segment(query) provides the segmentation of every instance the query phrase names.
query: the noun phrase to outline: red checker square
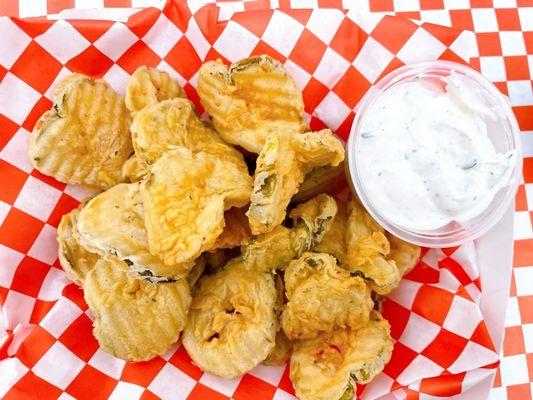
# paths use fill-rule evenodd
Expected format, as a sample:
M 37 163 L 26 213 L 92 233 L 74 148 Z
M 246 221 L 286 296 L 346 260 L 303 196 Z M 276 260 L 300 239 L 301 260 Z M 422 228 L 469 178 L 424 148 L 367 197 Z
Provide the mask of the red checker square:
M 381 79 L 386 75 L 396 69 L 404 65 L 405 65 L 401 60 L 396 57 L 394 57 L 385 68 L 381 73 L 376 80 L 377 82 Z
M 533 265 L 533 239 L 528 239 L 524 240 L 516 240 L 514 243 L 514 253 L 513 266 L 528 266 Z
M 285 10 L 283 6 L 279 8 L 282 9 L 282 12 L 288 15 L 293 18 L 299 22 L 303 25 L 306 25 L 313 11 L 314 10 L 308 9 L 300 9 L 288 7 L 287 6 Z
M 444 9 L 444 1 L 442 0 L 420 0 L 420 6 L 421 10 L 434 10 L 438 9 L 440 10 Z
M 439 271 L 433 268 L 427 264 L 421 261 L 415 266 L 415 268 L 407 274 L 408 278 L 415 281 L 423 283 L 438 283 L 440 274 Z
M 279 383 L 278 382 L 278 387 L 283 390 L 290 394 L 295 395 L 295 392 L 292 383 L 290 379 L 290 367 L 288 364 L 284 371 Z
M 15 123 L 11 120 L 0 113 L 0 132 L 3 132 L 0 136 L 0 150 L 2 150 L 7 143 L 8 143 L 19 128 L 18 124 Z
M 443 289 L 427 285 L 423 285 L 418 291 L 413 304 L 412 310 L 422 316 L 438 325 L 442 325 L 450 309 L 454 296 L 453 294 Z
M 125 8 L 131 7 L 131 0 L 104 0 L 104 7 L 119 7 L 117 8 L 127 7 Z
M 528 367 L 528 371 L 530 379 L 531 380 L 533 376 L 533 353 L 529 353 L 527 354 L 526 355 L 526 359 Z
M 504 62 L 506 71 L 507 79 L 510 80 L 530 80 L 529 71 L 528 59 L 525 54 L 524 56 L 508 56 L 504 57 Z
M 270 1 L 268 0 L 256 0 L 258 1 L 248 2 L 244 2 L 244 6 L 246 11 L 257 10 L 262 10 L 270 7 Z M 320 2 L 320 0 L 319 0 L 319 4 Z
M 444 368 L 450 367 L 456 360 L 462 352 L 468 342 L 468 340 L 443 328 L 440 331 L 437 336 L 422 352 L 422 354 Z
M 112 378 L 89 365 L 85 365 L 84 367 L 76 377 L 66 389 L 66 392 L 79 400 L 91 400 L 108 399 L 119 381 Z
M 8 71 L 7 69 L 0 65 L 0 82 L 4 78 Z
M 501 31 L 521 31 L 521 26 L 519 16 L 517 8 L 499 8 L 494 10 L 495 11 L 499 29 Z
M 60 182 L 53 177 L 46 175 L 42 173 L 36 169 L 33 169 L 31 173 L 32 176 L 49 185 L 52 186 L 57 189 L 62 191 L 66 188 L 66 184 L 62 182 Z
M 139 37 L 142 37 L 150 30 L 161 14 L 160 10 L 153 8 L 146 8 L 132 15 L 128 18 L 127 25 L 128 28 Z
M 25 256 L 16 269 L 11 286 L 12 289 L 32 297 L 37 297 L 43 282 L 51 267 L 47 264 L 28 256 Z
M 170 51 L 165 58 L 165 61 L 177 71 L 183 77 L 188 80 L 197 72 L 202 64 L 202 62 L 195 51 L 190 42 L 186 37 L 182 37 Z
M 494 377 L 493 387 L 500 387 L 502 386 L 501 379 L 501 373 L 499 365 L 496 369 L 495 378 Z
M 519 126 L 521 130 L 533 130 L 533 114 L 531 111 L 531 106 L 514 106 L 512 108 L 515 115 L 517 119 Z
M 509 386 L 506 387 L 507 395 L 508 400 L 532 400 L 532 390 L 530 384 L 526 383 L 527 384 L 521 384 Z
M 480 56 L 498 56 L 502 54 L 501 44 L 500 37 L 498 32 L 488 32 L 486 33 L 477 33 L 476 37 Z
M 391 52 L 396 54 L 405 44 L 418 28 L 418 26 L 410 20 L 402 18 L 397 18 L 389 16 L 385 16 L 381 21 L 374 29 L 371 34 L 371 36 Z M 395 32 L 392 36 L 391 32 Z
M 229 398 L 218 392 L 198 382 L 196 385 L 188 396 L 186 400 L 207 400 L 205 399 L 214 400 L 229 400 Z
M 196 109 L 200 115 L 204 112 L 204 108 L 201 104 L 200 99 L 195 88 L 189 83 L 186 83 L 184 87 L 183 87 L 185 91 L 187 98 L 191 101 L 192 101 Z
M 0 3 L 0 15 L 3 16 L 9 16 L 9 17 L 13 16 L 17 17 L 19 14 L 19 6 L 18 1 L 16 2 L 4 2 Z
M 312 76 L 303 91 L 302 91 L 305 109 L 308 113 L 312 114 L 314 110 L 320 103 L 329 92 L 328 88 L 313 77 Z
M 395 379 L 399 376 L 412 361 L 417 357 L 418 353 L 410 349 L 402 344 L 398 342 L 394 344 L 394 348 L 391 359 L 384 369 L 384 372 L 392 378 Z
M 462 389 L 462 383 L 466 374 L 465 372 L 457 374 L 442 375 L 437 377 L 431 378 L 426 378 L 421 380 L 420 387 L 420 392 L 426 394 L 438 397 L 448 397 L 456 395 L 461 393 Z
M 399 339 L 408 323 L 410 315 L 410 311 L 392 300 L 388 300 L 383 303 L 383 309 L 382 313 L 384 318 L 388 320 L 391 326 L 391 336 L 395 339 Z
M 66 286 L 63 290 L 62 295 L 75 303 L 81 310 L 86 311 L 88 307 L 84 299 L 83 292 L 81 288 L 74 284 L 71 284 Z
M 511 278 L 510 291 L 509 295 L 511 296 L 509 297 L 515 297 L 517 296 L 516 287 L 516 283 L 515 279 L 514 274 L 513 275 Z
M 99 346 L 92 333 L 93 327 L 92 322 L 86 314 L 81 314 L 63 333 L 58 339 L 62 343 L 71 351 L 81 359 L 87 363 L 94 354 Z
M 318 7 L 321 8 L 332 8 L 341 9 L 343 8 L 343 4 L 342 0 L 318 0 Z
M 50 14 L 56 14 L 62 11 L 63 10 L 71 8 L 75 8 L 75 0 L 47 0 L 47 13 Z
M 67 68 L 73 71 L 83 73 L 94 78 L 98 78 L 104 75 L 113 65 L 113 61 L 95 47 L 91 45 L 80 54 L 69 61 L 66 65 Z
M 32 368 L 44 355 L 53 345 L 56 341 L 56 339 L 42 327 L 36 326 L 34 330 L 30 334 L 21 344 L 16 353 L 16 357 L 28 368 Z
M 75 29 L 86 38 L 89 42 L 93 43 L 96 41 L 109 30 L 114 23 L 113 21 L 99 20 L 78 20 L 74 25 Z
M 529 54 L 533 54 L 533 31 L 528 31 L 530 32 L 523 32 L 525 45 L 526 47 L 526 53 Z
M 12 205 L 15 201 L 23 186 L 28 176 L 26 173 L 9 163 L 1 159 L 0 160 L 0 187 L 2 188 L 0 191 L 0 200 Z
M 451 21 L 451 25 L 458 28 L 458 29 L 473 30 L 473 22 L 472 15 L 470 10 L 449 10 L 450 17 Z
M 470 0 L 471 9 L 472 8 L 492 8 L 493 6 L 493 0 Z
M 267 10 L 271 7 L 267 7 L 259 12 L 251 12 L 237 13 L 233 15 L 232 20 L 248 30 L 258 37 L 262 37 L 270 21 L 271 17 L 273 13 L 273 10 Z M 259 3 L 255 1 L 252 3 Z
M 524 158 L 523 170 L 525 183 L 533 183 L 533 157 L 528 157 Z
M 497 87 L 499 91 L 505 95 L 508 95 L 508 91 L 507 84 L 506 82 L 493 82 L 493 84 Z
M 0 243 L 22 253 L 26 253 L 31 247 L 44 226 L 44 222 L 13 207 L 10 210 L 6 218 L 0 228 Z
M 360 27 L 348 18 L 344 18 L 339 27 L 329 46 L 344 58 L 351 62 L 355 59 L 360 49 L 366 40 L 368 36 Z
M 505 334 L 504 339 L 503 352 L 504 356 L 516 355 L 525 353 L 525 346 L 523 332 L 521 326 L 513 326 L 511 327 L 505 327 Z
M 202 377 L 203 373 L 200 368 L 193 364 L 188 354 L 183 346 L 180 346 L 172 356 L 169 360 L 169 362 L 188 375 L 194 379 L 198 380 Z
M 311 118 L 309 122 L 310 130 L 313 131 L 317 131 L 328 128 L 327 127 L 327 126 L 323 121 L 318 118 L 314 116 L 311 116 Z
M 396 15 L 400 16 L 404 18 L 412 19 L 421 20 L 421 17 L 420 12 L 416 11 L 405 11 L 401 12 L 396 12 Z
M 451 272 L 454 277 L 464 286 L 468 285 L 468 284 L 472 283 L 472 280 L 459 263 L 450 257 L 446 257 L 439 262 L 439 267 L 446 269 Z
M 161 60 L 159 56 L 154 52 L 142 41 L 138 41 L 125 52 L 117 62 L 117 64 L 130 74 L 132 74 L 139 67 L 143 65 L 150 67 L 155 67 L 159 64 Z
M 335 133 L 341 138 L 346 141 L 348 139 L 353 121 L 355 116 L 355 112 L 350 112 L 348 116 L 346 118 L 336 130 Z
M 332 90 L 351 108 L 354 108 L 371 86 L 371 85 L 361 73 L 357 69 L 352 66 L 351 65 Z
M 140 400 L 161 400 L 160 397 L 157 396 L 150 391 L 149 390 L 145 390 L 142 395 L 141 394 Z
M 45 97 L 41 97 L 36 103 L 24 121 L 22 127 L 27 130 L 31 132 L 33 129 L 37 121 L 45 111 L 49 110 L 53 105 L 51 101 Z
M 252 398 L 255 400 L 271 400 L 273 397 L 276 390 L 276 387 L 252 375 L 247 374 L 243 376 L 233 396 L 234 400 L 247 400 Z
M 526 324 L 533 323 L 533 296 L 525 296 L 521 297 L 518 297 L 518 301 L 521 317 L 522 324 Z
M 66 214 L 77 207 L 79 203 L 76 199 L 64 193 L 62 193 L 60 198 L 50 216 L 47 222 L 56 228 L 59 224 L 63 215 Z
M 327 48 L 327 46 L 317 37 L 313 33 L 306 29 L 304 29 L 301 35 L 291 53 L 289 58 L 299 66 L 311 74 L 313 74 L 318 66 Z
M 370 11 L 375 12 L 379 12 L 394 11 L 394 5 L 393 0 L 369 0 L 369 5 Z
M 58 61 L 38 44 L 33 40 L 27 47 L 11 69 L 11 71 L 25 82 L 44 95 L 58 74 L 62 67 L 61 63 Z
M 45 301 L 38 299 L 36 299 L 30 319 L 29 323 L 34 324 L 38 324 L 46 315 L 54 305 L 56 301 Z
M 5 400 L 31 400 L 35 399 L 44 400 L 55 400 L 61 395 L 62 390 L 44 380 L 37 376 L 29 370 L 20 380 L 16 382 L 3 398 Z
M 222 55 L 212 47 L 211 47 L 207 53 L 205 58 L 204 62 L 221 59 L 224 64 L 230 64 L 230 61 Z
M 122 373 L 120 380 L 136 384 L 145 387 L 149 385 L 166 363 L 164 359 L 158 357 L 149 361 L 132 363 L 133 362 L 127 362 L 124 367 Z
M 266 54 L 278 60 L 282 63 L 284 63 L 285 62 L 287 58 L 265 42 L 261 40 L 259 40 L 259 41 L 255 48 L 252 50 L 250 55 L 259 55 Z
M 449 29 L 449 27 L 444 26 L 432 23 L 425 23 L 421 25 L 424 29 L 446 46 L 449 46 L 456 40 L 460 33 L 454 30 Z

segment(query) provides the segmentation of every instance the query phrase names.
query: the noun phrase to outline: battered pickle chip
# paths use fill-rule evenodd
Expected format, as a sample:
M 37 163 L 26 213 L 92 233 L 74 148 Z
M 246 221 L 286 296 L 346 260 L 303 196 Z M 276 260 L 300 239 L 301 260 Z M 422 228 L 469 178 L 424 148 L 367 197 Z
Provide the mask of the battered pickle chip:
M 295 389 L 297 397 L 302 400 L 325 400 L 353 398 L 355 383 L 366 384 L 383 370 L 384 366 L 390 359 L 393 347 L 389 323 L 376 312 L 372 312 L 370 322 L 362 328 L 357 330 L 349 329 L 338 329 L 331 332 L 323 333 L 315 338 L 295 342 L 290 367 L 290 378 Z
M 276 290 L 272 275 L 268 273 L 259 273 L 244 267 L 241 257 L 231 261 L 221 270 L 212 275 L 202 276 L 194 291 L 192 303 L 183 336 L 183 344 L 193 362 L 205 371 L 226 378 L 232 378 L 240 376 L 252 369 L 267 357 L 274 347 L 276 332 L 276 316 L 275 312 Z
M 315 196 L 321 193 L 334 193 L 340 189 L 347 186 L 344 161 L 335 167 L 329 166 L 318 167 L 313 169 L 305 175 L 304 180 L 298 189 L 298 191 L 291 199 L 292 202 L 300 203 L 306 201 Z
M 134 154 L 133 154 L 127 160 L 122 167 L 122 173 L 125 181 L 130 182 L 138 182 L 146 175 L 148 171 L 148 167 L 144 160 Z
M 95 316 L 93 333 L 102 348 L 115 356 L 128 361 L 143 361 L 151 359 L 166 352 L 171 345 L 176 342 L 185 324 L 191 300 L 187 279 L 171 283 L 150 283 L 136 278 L 128 272 L 127 264 L 115 258 L 99 260 L 93 269 L 87 274 L 84 284 L 85 300 Z
M 335 256 L 342 266 L 347 267 L 347 245 L 346 236 L 348 212 L 346 202 L 338 200 L 336 202 L 337 208 L 337 212 L 332 221 L 329 228 L 320 242 L 313 247 L 313 251 L 323 253 L 327 253 Z
M 78 240 L 78 234 L 76 225 L 81 206 L 62 216 L 57 232 L 57 238 L 59 245 L 58 257 L 61 265 L 67 277 L 81 287 L 88 272 L 92 269 L 99 258 L 97 254 L 91 252 L 81 246 Z
M 154 105 L 161 101 L 178 97 L 183 98 L 186 96 L 184 91 L 176 79 L 172 78 L 168 73 L 153 68 L 149 68 L 145 66 L 141 66 L 131 76 L 126 89 L 125 103 L 128 110 L 133 114 L 148 106 Z
M 274 366 L 285 365 L 286 361 L 290 359 L 292 353 L 293 345 L 292 341 L 288 339 L 283 330 L 280 329 L 276 334 L 274 347 L 266 359 L 262 363 L 266 365 L 270 365 Z
M 291 199 L 304 179 L 306 173 L 316 167 L 328 165 L 337 166 L 344 160 L 344 150 L 342 145 L 328 129 L 317 132 L 308 132 L 304 134 L 291 135 L 286 132 L 273 133 L 268 138 L 257 160 L 257 166 L 255 171 L 254 186 L 248 216 L 253 235 L 270 231 L 284 220 L 286 213 L 286 209 Z
M 304 118 L 304 107 L 302 95 L 292 78 L 288 75 L 279 62 L 266 55 L 247 58 L 233 64 L 229 68 L 220 61 L 213 61 L 205 63 L 200 69 L 197 90 L 202 104 L 212 118 L 214 127 L 227 142 L 240 146 L 251 152 L 259 153 L 269 134 L 273 132 L 303 132 L 308 128 Z
M 90 250 L 105 256 L 112 255 L 124 261 L 134 273 L 143 278 L 155 282 L 184 278 L 194 265 L 193 261 L 180 264 L 167 265 L 157 256 L 150 253 L 148 247 L 147 233 L 144 223 L 144 210 L 138 182 L 130 184 L 119 184 L 95 197 L 86 204 L 79 214 L 77 222 L 80 243 Z
M 351 276 L 349 272 L 338 266 L 335 258 L 329 254 L 306 252 L 298 259 L 291 262 L 285 270 L 285 280 L 286 294 L 288 301 L 283 310 L 281 317 L 281 327 L 290 340 L 313 338 L 321 332 L 330 332 L 335 329 L 348 327 L 354 329 L 360 328 L 368 322 L 370 313 L 373 307 L 370 290 L 362 278 Z
M 110 86 L 101 80 L 93 80 L 85 75 L 73 74 L 60 81 L 53 93 L 53 109 L 45 112 L 37 122 L 31 136 L 29 148 L 29 157 L 35 168 L 47 175 L 52 176 L 60 181 L 72 184 L 81 184 L 92 188 L 106 189 L 122 181 L 122 166 L 133 150 L 129 128 L 131 123 L 131 118 L 125 106 L 123 97 L 113 91 Z
M 166 265 L 178 264 L 192 261 L 204 251 L 213 248 L 224 227 L 224 211 L 232 207 L 243 207 L 249 202 L 251 187 L 251 180 L 245 165 L 240 166 L 232 161 L 202 152 L 195 154 L 182 146 L 167 152 L 154 164 L 141 186 L 144 201 L 145 221 L 150 252 L 161 257 Z
M 207 263 L 207 259 L 205 255 L 203 255 L 196 259 L 193 267 L 190 271 L 188 277 L 187 275 L 187 280 L 191 289 L 195 286 L 198 281 L 205 271 Z
M 241 208 L 231 208 L 224 213 L 225 226 L 223 231 L 217 239 L 213 249 L 208 250 L 211 251 L 215 251 L 218 249 L 225 249 L 234 248 L 242 245 L 251 235 L 247 218 L 245 214 L 245 209 Z
M 391 234 L 387 234 L 387 237 L 390 244 L 390 259 L 394 260 L 401 276 L 403 276 L 410 272 L 419 261 L 421 253 L 421 248 L 418 246 L 404 241 Z

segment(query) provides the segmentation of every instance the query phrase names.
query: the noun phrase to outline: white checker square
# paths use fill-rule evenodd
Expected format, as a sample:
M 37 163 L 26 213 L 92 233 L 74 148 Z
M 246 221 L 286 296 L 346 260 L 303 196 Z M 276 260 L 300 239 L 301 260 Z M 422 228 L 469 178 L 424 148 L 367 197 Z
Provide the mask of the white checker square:
M 415 351 L 419 353 L 423 351 L 437 336 L 441 329 L 439 326 L 414 313 L 411 313 L 407 324 L 399 340 L 403 344 Z
M 526 183 L 524 186 L 525 190 L 526 198 L 528 206 L 528 209 L 533 209 L 533 183 Z M 533 131 L 529 131 L 531 132 L 526 136 L 533 136 Z
M 504 61 L 503 57 L 498 56 L 494 56 L 486 57 L 484 56 L 479 58 L 480 64 L 480 68 L 482 75 L 483 75 L 492 82 L 502 82 L 506 81 L 506 73 Z
M 324 98 L 320 104 L 315 108 L 315 113 L 328 127 L 334 131 L 341 125 L 348 116 L 351 110 L 348 107 L 334 92 L 330 91 Z
M 57 75 L 52 83 L 44 94 L 45 95 L 43 96 L 52 101 L 52 95 L 54 90 L 57 85 L 58 82 L 64 78 L 72 73 L 69 69 L 64 66 L 63 66 Z
M 394 10 L 395 12 L 412 11 L 417 11 L 421 8 L 419 0 L 393 0 Z
M 455 374 L 481 367 L 491 364 L 498 361 L 498 355 L 494 352 L 485 347 L 473 342 L 469 341 L 459 356 L 448 369 L 451 373 Z
M 52 212 L 58 201 L 61 195 L 61 191 L 47 184 L 32 176 L 29 176 L 25 183 L 14 204 L 15 207 L 43 221 L 46 221 Z
M 487 400 L 508 400 L 507 395 L 507 391 L 505 387 L 494 387 L 490 389 L 489 396 Z
M 492 1 L 494 8 L 513 8 L 517 7 L 517 0 L 494 0 Z M 522 28 L 524 28 L 524 25 L 522 25 Z
M 523 157 L 533 157 L 533 130 L 529 131 L 521 131 L 522 153 Z M 528 201 L 529 209 L 533 209 L 533 197 L 533 193 L 528 194 Z M 533 184 L 526 184 L 526 196 L 528 192 L 527 189 L 528 186 L 533 186 Z M 520 182 L 523 184 L 523 177 Z M 533 56 L 531 61 L 533 64 Z
M 22 18 L 42 16 L 47 14 L 47 0 L 18 0 L 19 8 L 19 16 Z
M 78 9 L 84 9 L 103 8 L 104 6 L 104 1 L 102 0 L 75 0 L 75 8 Z
M 310 74 L 295 63 L 289 59 L 287 59 L 284 65 L 284 67 L 288 73 L 294 80 L 297 86 L 301 90 L 303 90 L 311 78 Z
M 90 46 L 90 42 L 82 35 L 69 23 L 63 20 L 58 20 L 54 25 L 41 35 L 35 38 L 35 41 L 42 46 L 42 47 L 63 64 L 67 63 L 68 61 L 81 53 Z M 68 41 L 64 39 L 68 37 Z
M 196 21 L 193 17 L 189 22 L 185 35 L 193 46 L 201 60 L 206 59 L 205 58 L 211 47 L 211 46 L 203 34 Z
M 302 24 L 281 11 L 275 10 L 267 27 L 261 39 L 283 55 L 287 57 L 290 55 L 304 28 Z
M 411 309 L 418 291 L 422 285 L 421 283 L 415 282 L 408 279 L 401 279 L 399 286 L 386 296 L 387 298 L 392 300 L 399 304 L 407 309 Z
M 17 358 L 13 357 L 4 358 L 0 364 L 0 396 L 1 398 L 10 390 L 12 386 L 24 376 L 29 369 Z
M 213 46 L 218 52 L 232 62 L 242 59 L 248 56 L 257 45 L 259 41 L 259 38 L 249 31 L 240 25 L 230 20 L 227 24 L 225 29 L 215 42 Z M 237 43 L 239 44 L 238 46 L 234 45 Z
M 408 40 L 400 50 L 397 55 L 400 60 L 406 64 L 409 64 L 419 62 L 436 60 L 445 51 L 446 46 L 424 29 L 419 27 L 412 36 Z
M 176 25 L 172 22 L 162 13 L 154 25 L 150 29 L 142 39 L 154 52 L 162 58 L 166 56 L 184 34 L 176 27 Z
M 477 305 L 474 303 L 459 296 L 454 296 L 450 309 L 444 322 L 443 327 L 451 332 L 469 339 L 481 321 L 482 319 Z M 468 319 L 464 317 L 468 315 Z
M 0 152 L 0 158 L 15 166 L 25 172 L 30 173 L 33 169 L 28 157 L 29 137 L 29 132 L 22 128 L 20 128 L 13 136 Z
M 384 373 L 380 373 L 372 379 L 373 380 L 366 385 L 361 397 L 367 399 L 383 399 L 387 394 L 391 392 L 392 387 L 394 380 Z
M 196 381 L 169 363 L 166 363 L 165 365 L 153 380 L 148 387 L 148 389 L 161 398 L 171 400 L 181 400 L 186 398 L 195 386 Z
M 517 296 L 528 296 L 533 295 L 533 266 L 529 266 L 527 267 L 517 267 L 513 269 L 516 286 L 516 290 Z
M 98 349 L 88 362 L 88 364 L 114 379 L 119 380 L 126 362 L 126 361 L 120 359 L 111 355 L 100 348 Z
M 533 237 L 533 233 L 531 219 L 529 211 L 515 211 L 514 216 L 514 225 L 513 229 L 515 234 L 513 235 L 515 240 L 526 239 Z
M 505 327 L 517 326 L 521 325 L 521 316 L 517 297 L 509 297 L 507 305 L 505 323 Z
M 45 224 L 42 229 L 29 251 L 28 255 L 34 258 L 47 264 L 52 265 L 57 258 L 58 251 L 57 234 L 57 229 L 51 225 Z
M 398 377 L 397 380 L 400 384 L 405 385 L 409 384 L 420 379 L 428 377 L 438 376 L 444 369 L 435 363 L 424 356 L 418 354 L 411 362 Z
M 0 83 L 0 113 L 1 113 L 19 125 L 23 125 L 22 124 L 41 96 L 38 92 L 22 80 L 8 71 Z M 13 98 L 16 94 L 17 101 L 13 101 Z
M 24 258 L 24 254 L 5 246 L 0 243 L 0 286 L 9 288 L 11 284 L 16 270 L 18 266 L 23 259 Z
M 475 32 L 498 32 L 498 27 L 497 20 L 495 10 L 491 8 L 474 8 L 471 10 L 474 29 Z
M 155 7 L 161 9 L 162 9 L 166 2 L 165 0 L 131 0 L 131 6 L 134 7 L 142 8 L 149 7 Z
M 321 9 L 314 9 L 306 25 L 307 28 L 315 35 L 326 44 L 330 44 L 334 36 L 343 20 L 344 16 L 340 10 L 323 8 Z
M 368 2 L 364 1 L 358 1 L 355 7 L 346 7 L 348 10 L 346 17 L 356 23 L 365 33 L 370 34 L 386 14 L 387 13 L 369 13 L 364 11 L 359 8 L 359 5 L 368 6 Z
M 296 400 L 298 399 L 294 396 L 279 388 L 277 388 L 272 399 L 273 400 Z
M 272 366 L 260 364 L 253 369 L 248 373 L 259 378 L 275 386 L 278 386 L 286 366 Z
M 529 383 L 527 358 L 525 354 L 518 354 L 520 355 L 506 356 L 502 357 L 500 367 L 501 378 L 502 386 L 508 386 Z
M 12 21 L 8 18 L 0 18 L 0 31 L 3 33 L 0 36 L 0 65 L 7 69 L 11 68 L 31 41 L 31 38 L 20 28 Z
M 525 345 L 525 350 L 526 354 L 533 353 L 533 323 L 529 323 L 531 324 L 526 324 L 522 326 Z
M 533 94 L 532 81 L 528 80 L 523 80 L 519 81 L 507 81 L 508 94 L 509 100 L 512 106 L 528 106 L 533 105 Z
M 117 64 L 113 64 L 109 70 L 104 74 L 103 79 L 118 93 L 124 96 L 126 87 L 130 77 L 130 75 L 125 71 Z
M 233 14 L 237 12 L 244 11 L 244 3 L 230 1 L 232 2 L 225 2 L 217 4 L 217 8 L 218 7 L 220 11 L 219 10 L 218 20 L 221 21 L 226 21 L 230 19 L 233 15 Z
M 72 283 L 66 276 L 63 270 L 55 267 L 52 267 L 47 274 L 41 286 L 40 290 L 38 294 L 38 299 L 46 301 L 56 301 L 57 299 L 61 298 L 63 289 L 67 286 Z
M 369 82 L 374 83 L 378 77 L 393 59 L 394 55 L 387 49 L 374 39 L 372 37 L 368 37 L 355 59 L 353 65 Z
M 533 7 L 520 7 L 519 6 L 518 11 L 520 22 L 521 27 L 523 32 L 528 32 L 533 31 Z
M 60 396 L 56 399 L 59 400 L 78 400 L 76 399 L 67 393 L 66 392 L 62 392 Z
M 470 0 L 444 0 L 444 8 L 448 10 L 463 9 L 471 9 Z
M 332 89 L 335 85 L 342 77 L 346 72 L 350 66 L 350 63 L 332 49 L 328 47 L 323 56 L 313 75 L 318 80 L 330 89 Z
M 126 399 L 131 400 L 136 400 L 140 399 L 144 391 L 144 388 L 135 384 L 130 383 L 121 381 L 119 381 L 110 396 L 108 400 L 122 400 Z
M 462 31 L 459 35 L 449 47 L 451 51 L 455 53 L 465 61 L 469 61 L 473 57 L 479 56 L 479 54 L 476 37 L 474 33 L 470 31 Z
M 446 26 L 451 26 L 451 19 L 448 10 L 440 10 L 434 9 L 436 10 L 421 10 L 420 13 L 422 21 L 426 23 L 431 23 Z
M 25 325 L 29 322 L 35 303 L 35 299 L 31 297 L 10 289 L 3 305 L 3 315 L 6 329 L 13 330 L 20 324 Z
M 241 378 L 227 379 L 222 378 L 208 373 L 204 373 L 200 379 L 199 382 L 210 388 L 219 392 L 229 397 L 232 397 L 234 393 L 240 382 Z
M 117 61 L 131 46 L 140 39 L 124 24 L 118 22 L 113 24 L 110 29 L 94 42 L 94 46 L 113 61 Z
M 78 306 L 66 297 L 60 297 L 49 312 L 45 316 L 39 324 L 54 337 L 59 338 L 63 333 L 82 313 L 82 312 Z
M 6 203 L 2 201 L 0 201 L 0 226 L 2 225 L 8 214 L 11 208 L 11 206 Z
M 64 346 L 61 342 L 57 341 L 51 347 L 40 359 L 32 369 L 35 374 L 45 380 L 64 390 L 75 378 L 83 368 L 85 363 Z
M 294 8 L 305 8 L 310 9 L 319 7 L 318 6 L 318 0 L 291 0 L 291 7 Z
M 517 56 L 526 54 L 525 42 L 523 33 L 519 31 L 503 31 L 499 33 L 500 38 L 502 53 L 503 56 Z

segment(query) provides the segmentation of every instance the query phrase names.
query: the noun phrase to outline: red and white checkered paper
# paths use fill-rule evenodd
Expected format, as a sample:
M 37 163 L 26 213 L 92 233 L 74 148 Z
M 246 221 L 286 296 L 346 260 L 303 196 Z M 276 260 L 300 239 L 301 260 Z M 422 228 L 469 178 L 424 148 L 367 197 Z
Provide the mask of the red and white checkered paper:
M 4 148 L 0 162 L 0 332 L 0 395 L 7 399 L 95 399 L 102 398 L 125 399 L 293 399 L 287 367 L 259 366 L 242 378 L 227 381 L 203 372 L 191 363 L 184 349 L 175 347 L 165 355 L 145 363 L 127 363 L 101 351 L 92 335 L 92 316 L 83 299 L 82 291 L 66 279 L 57 260 L 56 228 L 62 215 L 76 206 L 86 193 L 78 187 L 63 184 L 32 169 L 26 155 L 29 132 L 42 112 L 51 107 L 50 94 L 55 81 L 73 71 L 105 79 L 121 93 L 130 74 L 141 64 L 166 70 L 180 81 L 200 109 L 195 89 L 198 67 L 206 60 L 221 58 L 228 63 L 253 54 L 267 53 L 281 60 L 302 90 L 312 129 L 328 126 L 346 140 L 359 99 L 381 76 L 403 64 L 440 59 L 465 63 L 476 50 L 472 34 L 432 24 L 418 23 L 396 16 L 379 16 L 335 9 L 271 9 L 268 1 L 247 3 L 244 11 L 234 13 L 211 6 L 197 8 L 176 0 L 168 2 L 163 11 L 154 8 L 131 13 L 128 22 L 0 18 L 0 148 Z M 455 249 L 425 251 L 419 264 L 385 302 L 383 315 L 390 321 L 395 344 L 392 360 L 371 383 L 357 390 L 362 399 L 426 399 L 463 393 L 493 373 L 499 361 L 479 308 L 480 284 L 474 247 L 471 242 Z

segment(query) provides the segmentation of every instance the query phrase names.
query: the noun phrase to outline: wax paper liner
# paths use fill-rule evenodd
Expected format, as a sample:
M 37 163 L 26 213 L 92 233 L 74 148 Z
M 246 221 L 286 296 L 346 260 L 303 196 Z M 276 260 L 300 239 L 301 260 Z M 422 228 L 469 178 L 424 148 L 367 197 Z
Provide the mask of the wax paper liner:
M 108 9 L 95 12 L 102 20 L 63 20 L 0 18 L 0 309 L 0 395 L 8 399 L 102 398 L 127 399 L 143 398 L 188 399 L 290 399 L 294 393 L 286 367 L 260 366 L 241 378 L 227 381 L 203 372 L 193 365 L 183 348 L 175 346 L 166 355 L 144 363 L 127 363 L 102 352 L 92 334 L 92 316 L 84 301 L 82 291 L 66 279 L 57 260 L 56 228 L 62 215 L 76 206 L 87 193 L 78 187 L 60 183 L 33 170 L 27 158 L 28 135 L 40 114 L 51 106 L 50 93 L 56 81 L 71 72 L 80 72 L 106 80 L 121 93 L 130 74 L 140 65 L 156 66 L 178 78 L 189 96 L 201 110 L 195 90 L 198 69 L 205 60 L 235 61 L 252 54 L 269 54 L 282 61 L 303 92 L 306 109 L 312 128 L 329 127 L 346 140 L 359 98 L 384 74 L 404 64 L 439 59 L 466 63 L 476 49 L 472 34 L 436 25 L 419 23 L 401 17 L 362 15 L 356 12 L 334 9 L 270 9 L 270 2 L 262 1 L 223 7 L 190 5 L 172 0 L 163 9 L 127 10 L 127 23 L 115 22 Z M 357 387 L 362 399 L 393 398 L 421 399 L 461 394 L 494 372 L 499 360 L 479 308 L 481 289 L 474 244 L 470 243 L 455 249 L 425 250 L 420 263 L 385 301 L 384 314 L 391 324 L 395 345 L 392 361 L 369 385 Z

